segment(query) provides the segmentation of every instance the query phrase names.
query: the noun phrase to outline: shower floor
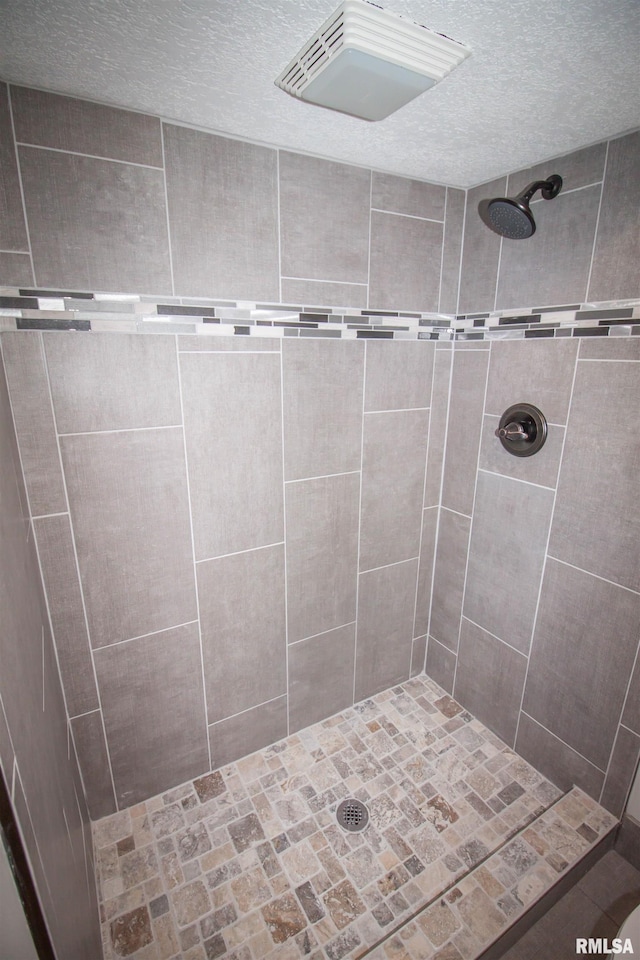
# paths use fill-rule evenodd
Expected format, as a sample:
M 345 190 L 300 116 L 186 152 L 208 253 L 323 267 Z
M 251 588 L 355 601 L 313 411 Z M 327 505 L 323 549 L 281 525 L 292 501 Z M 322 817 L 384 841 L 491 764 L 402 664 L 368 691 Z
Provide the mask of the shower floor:
M 134 960 L 264 960 L 370 958 L 374 960 L 471 960 L 496 939 L 515 919 L 615 825 L 616 820 L 578 789 L 564 795 L 427 677 L 421 675 L 225 767 L 93 824 L 105 960 L 130 957 Z M 370 820 L 363 832 L 347 832 L 336 823 L 335 811 L 341 799 L 353 796 L 367 804 Z

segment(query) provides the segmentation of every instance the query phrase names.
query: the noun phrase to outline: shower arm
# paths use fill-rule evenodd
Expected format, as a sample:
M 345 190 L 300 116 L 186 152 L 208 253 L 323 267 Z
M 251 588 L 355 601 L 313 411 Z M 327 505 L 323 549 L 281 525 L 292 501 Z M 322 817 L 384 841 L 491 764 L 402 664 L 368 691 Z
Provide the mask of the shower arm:
M 546 180 L 538 180 L 533 182 L 517 195 L 516 200 L 523 203 L 528 204 L 535 193 L 540 189 L 544 199 L 553 199 L 559 192 L 562 185 L 562 180 L 559 176 L 554 174 Z

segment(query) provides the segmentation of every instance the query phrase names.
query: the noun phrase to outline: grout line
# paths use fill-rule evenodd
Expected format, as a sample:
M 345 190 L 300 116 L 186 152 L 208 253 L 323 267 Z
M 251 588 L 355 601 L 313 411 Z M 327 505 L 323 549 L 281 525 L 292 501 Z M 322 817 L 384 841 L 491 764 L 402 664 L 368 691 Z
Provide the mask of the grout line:
M 76 571 L 83 612 L 90 658 L 93 670 L 94 681 L 99 709 L 106 753 L 107 757 L 115 807 L 119 809 L 110 752 L 101 700 L 101 696 L 95 664 L 95 657 L 92 645 L 83 583 L 81 578 L 79 560 L 77 552 L 75 532 L 70 510 L 70 504 L 60 445 L 60 437 L 57 431 L 57 421 L 53 402 L 51 384 L 42 335 L 40 335 L 42 359 L 47 383 L 51 412 L 56 433 L 56 439 L 62 483 L 68 512 L 70 531 Z M 49 614 L 52 634 L 57 657 L 57 651 L 47 592 L 43 590 Z M 60 680 L 63 693 L 68 723 L 70 721 L 63 684 Z M 40 564 L 36 533 L 34 529 L 34 536 Z M 89 807 L 87 796 L 85 792 L 85 801 Z M 41 577 L 44 586 L 44 579 L 40 568 Z
M 577 566 L 552 555 L 548 554 L 548 558 L 578 571 L 587 575 L 636 595 L 640 595 L 640 591 L 637 591 L 624 585 L 608 579 Z
M 633 664 L 630 670 L 629 677 L 621 707 L 615 736 L 610 753 L 605 776 L 599 798 L 601 804 L 609 772 L 613 758 L 620 727 L 637 736 L 639 734 L 632 730 L 622 722 L 629 696 L 632 680 L 639 661 L 640 651 L 640 641 L 637 646 Z M 629 791 L 633 783 L 633 779 L 629 787 Z
M 78 719 L 88 716 L 94 713 L 98 713 L 100 708 L 94 708 L 93 710 L 87 711 L 80 714 L 76 714 L 69 718 L 70 725 L 72 721 Z
M 356 623 L 356 621 L 354 620 L 328 629 L 320 632 L 320 633 L 306 637 L 296 641 L 289 642 L 289 647 L 320 637 Z
M 465 189 L 465 200 L 463 210 L 462 228 L 458 276 L 457 293 L 455 298 L 456 304 L 455 315 L 460 314 L 460 302 L 462 282 L 462 273 L 465 239 L 465 233 L 469 195 L 469 190 Z
M 445 195 L 444 218 L 442 222 L 442 237 L 441 250 L 440 269 L 438 293 L 438 313 L 441 312 L 442 291 L 443 277 L 445 242 L 447 230 L 446 231 L 447 215 L 447 208 L 449 196 L 449 191 L 448 187 L 445 187 Z
M 106 430 L 83 431 L 64 433 L 58 433 L 59 437 L 87 436 L 107 434 L 115 434 L 146 431 L 153 430 L 180 429 L 182 425 L 177 424 L 162 426 L 152 426 Z
M 418 598 L 420 586 L 420 574 L 422 563 L 422 545 L 424 529 L 424 520 L 426 497 L 426 490 L 431 432 L 432 409 L 435 378 L 435 360 L 436 352 L 433 348 L 431 363 L 431 386 L 427 438 L 425 449 L 425 455 L 423 479 L 423 494 L 420 518 L 419 555 L 418 566 L 416 576 L 416 584 L 412 632 L 412 646 L 409 671 L 410 678 L 413 664 L 413 640 L 417 639 L 416 621 L 418 605 Z M 428 639 L 425 645 L 425 655 L 421 672 L 424 672 L 426 657 L 426 646 Z M 418 636 L 423 636 L 422 632 Z
M 419 555 L 413 557 L 404 559 L 400 561 L 396 561 L 388 564 L 381 565 L 377 567 L 359 571 L 360 575 L 388 568 L 397 565 L 411 562 L 419 559 Z
M 21 168 L 18 147 L 18 142 L 16 138 L 11 89 L 11 85 L 7 83 L 7 91 L 9 111 L 14 149 L 14 153 L 16 162 L 21 199 L 22 208 L 29 255 L 30 257 L 34 287 L 38 286 L 35 269 L 27 212 Z
M 280 302 L 282 302 L 282 241 L 281 208 L 280 173 L 280 149 L 276 149 L 276 194 L 277 216 L 278 263 L 278 293 Z
M 356 470 L 352 471 L 348 471 L 326 475 L 322 475 L 318 476 L 301 478 L 284 481 L 285 484 L 302 483 L 317 480 L 332 478 L 351 475 L 358 474 L 360 470 Z
M 452 508 L 441 505 L 441 509 L 446 511 L 466 518 L 466 519 L 472 520 L 472 515 L 468 515 L 452 509 Z
M 361 286 L 365 287 L 369 285 L 365 282 L 353 281 L 335 280 L 328 278 L 319 279 L 317 278 L 310 278 L 294 276 L 287 276 L 283 275 L 282 280 L 302 280 L 306 282 L 319 283 L 333 283 L 345 286 Z M 354 308 L 349 307 L 348 309 L 353 309 L 360 310 L 365 308 L 354 307 Z
M 234 714 L 224 717 L 219 720 L 214 721 L 208 726 L 214 726 L 218 724 L 245 714 L 276 701 L 288 696 L 286 692 L 263 702 L 251 706 Z M 237 759 L 244 759 L 241 757 Z
M 175 290 L 171 234 L 169 212 L 168 194 L 166 172 L 164 133 L 163 122 L 160 120 L 160 139 L 162 155 L 162 161 L 163 183 L 165 206 L 169 262 L 172 296 L 175 296 Z
M 473 625 L 482 631 L 524 658 L 527 659 L 526 655 L 511 644 L 501 638 L 467 616 L 463 615 L 462 619 L 466 620 Z
M 516 482 L 525 484 L 534 487 L 554 491 L 556 488 L 520 478 L 506 474 L 499 473 L 499 471 L 478 467 L 478 472 L 493 476 L 497 476 L 506 479 L 512 480 Z
M 16 146 L 20 146 L 41 151 L 60 153 L 67 155 L 76 156 L 104 161 L 110 163 L 114 163 L 154 170 L 159 172 L 163 167 L 126 160 L 116 158 L 90 154 L 77 151 L 68 150 L 24 142 L 16 140 Z
M 404 217 L 416 220 L 444 224 L 444 220 L 435 218 L 423 217 L 380 208 L 371 207 L 371 211 L 380 212 L 390 216 Z
M 367 341 L 364 342 L 362 393 L 361 418 L 360 475 L 358 511 L 358 526 L 357 549 L 355 577 L 356 584 L 355 603 L 356 618 L 354 636 L 353 684 L 352 689 L 352 706 L 356 701 L 356 688 L 358 641 L 360 567 L 360 556 L 362 525 L 362 505 L 364 462 L 364 440 L 366 383 L 367 371 L 367 356 L 368 352 Z
M 524 678 L 513 744 L 514 748 L 517 742 L 521 717 L 524 711 L 523 707 L 530 665 L 534 639 L 542 594 L 542 588 L 546 571 L 547 561 L 549 557 L 548 553 L 561 473 L 563 458 L 567 435 L 576 377 L 577 373 L 577 350 L 574 362 L 574 368 L 569 397 L 569 401 L 567 409 L 567 423 L 562 440 L 556 486 L 553 496 L 553 501 L 549 520 L 549 524 L 538 590 L 538 595 L 533 619 L 527 656 L 527 665 Z
M 24 251 L 22 250 L 16 250 L 0 249 L 0 254 L 6 254 L 31 255 L 29 250 Z
M 366 299 L 367 309 L 370 309 L 371 289 L 371 268 L 372 246 L 372 216 L 373 210 L 372 206 L 373 194 L 373 171 L 369 170 L 370 184 L 369 208 L 368 217 L 368 238 L 367 261 L 367 294 Z
M 482 444 L 480 435 L 478 439 L 478 446 L 474 484 L 473 504 L 470 524 L 464 575 L 456 653 L 456 659 L 454 671 L 452 696 L 456 697 L 455 692 L 459 660 L 460 642 L 462 628 L 463 614 L 466 596 L 467 582 L 471 551 L 474 520 L 475 515 L 477 519 L 476 508 L 480 459 Z M 482 406 L 482 418 L 485 411 L 491 365 L 491 348 L 490 350 L 487 365 Z
M 281 350 L 256 350 L 252 351 L 246 350 L 222 350 L 208 349 L 197 350 L 179 349 L 178 354 L 188 354 L 194 356 L 203 355 L 207 356 L 213 354 L 218 356 L 239 355 L 245 356 L 250 355 L 250 356 L 259 355 L 257 356 L 280 354 Z M 178 336 L 184 336 L 184 334 L 178 334 Z M 227 336 L 225 333 L 221 336 Z M 279 338 L 270 338 L 273 339 L 281 339 Z M 193 334 L 186 334 L 190 336 Z
M 413 408 L 396 408 L 377 410 L 369 410 L 363 411 L 364 415 L 378 414 L 395 413 L 404 412 L 425 411 L 430 409 L 430 407 L 417 407 Z M 403 342 L 401 341 L 395 341 L 398 342 Z
M 55 513 L 33 516 L 31 517 L 32 521 L 40 520 L 44 519 L 60 517 L 69 516 L 68 512 L 59 512 Z
M 638 363 L 640 360 L 636 360 L 630 357 L 622 359 L 596 358 L 584 358 L 578 357 L 578 363 Z M 640 321 L 633 319 L 629 319 L 629 324 L 638 324 Z M 625 342 L 631 338 L 623 337 L 619 338 Z M 589 338 L 582 338 L 583 344 Z
M 585 302 L 588 302 L 588 295 L 592 274 L 596 248 L 602 205 L 607 169 L 609 154 L 610 141 L 607 140 L 606 145 L 605 156 L 601 186 L 593 240 L 589 268 L 585 289 Z
M 193 571 L 200 652 L 202 687 L 203 693 L 205 728 L 206 745 L 210 771 L 212 768 L 211 747 L 209 733 L 208 706 L 206 677 L 204 663 L 204 657 L 197 571 L 195 541 L 190 484 L 183 398 L 182 382 L 178 346 L 178 336 L 174 335 L 175 350 L 182 426 L 186 484 L 193 563 Z
M 42 712 L 45 713 L 45 635 L 44 624 L 41 624 L 41 647 L 42 669 Z M 68 720 L 68 709 L 65 703 L 65 710 Z M 60 676 L 61 688 L 62 686 L 61 678 Z M 53 631 L 52 633 L 52 640 L 53 638 Z M 34 537 L 34 543 L 35 541 L 35 535 Z
M 530 715 L 527 711 L 522 710 L 521 713 L 559 742 L 561 743 L 595 769 L 604 774 L 606 772 L 603 770 L 568 743 L 534 717 Z
M 27 795 L 22 779 L 18 763 L 16 757 L 14 765 L 14 781 L 12 785 L 12 800 L 14 800 L 15 779 L 16 773 L 24 800 L 38 857 L 40 861 L 41 870 L 49 897 L 51 907 L 57 924 L 59 921 L 54 899 L 52 895 L 46 870 L 45 869 L 37 834 L 34 825 Z M 18 825 L 21 837 L 23 850 L 30 865 L 32 860 L 26 840 L 24 831 L 19 821 L 16 816 L 16 821 Z M 42 912 L 44 921 L 49 933 L 51 943 L 55 942 L 52 935 L 51 924 L 46 915 L 46 912 L 43 907 Z M 32 865 L 31 867 L 32 878 L 36 875 Z
M 493 312 L 497 312 L 498 308 L 497 309 L 498 291 L 499 287 L 502 253 L 504 241 L 504 237 L 500 235 L 500 242 L 496 275 L 495 287 L 494 302 Z
M 284 597 L 285 631 L 284 641 L 285 645 L 285 677 L 286 685 L 285 689 L 286 699 L 287 734 L 288 737 L 291 725 L 290 710 L 291 699 L 289 695 L 289 657 L 288 582 L 287 547 L 286 539 L 287 535 L 286 508 L 285 457 L 285 429 L 284 425 L 285 415 L 284 380 L 284 349 L 280 353 L 280 397 L 281 401 L 280 410 L 281 425 L 282 473 L 283 537 L 284 569 Z
M 95 648 L 96 652 L 107 649 L 112 649 L 113 647 L 158 635 L 160 634 L 199 622 L 198 619 L 194 619 L 194 620 L 172 625 L 150 632 L 146 634 L 115 641 L 100 646 Z
M 619 726 L 636 737 L 640 739 L 640 734 L 636 731 L 632 729 L 626 724 L 620 722 Z
M 273 543 L 230 553 L 202 559 L 194 561 L 196 564 L 205 563 L 215 560 L 225 559 L 226 558 L 260 550 L 268 549 L 280 545 L 284 545 L 285 540 Z
M 76 863 L 76 858 L 68 822 L 67 819 L 65 810 L 63 805 L 61 804 L 62 813 L 66 828 L 68 837 L 69 845 L 71 849 L 71 853 L 74 864 Z

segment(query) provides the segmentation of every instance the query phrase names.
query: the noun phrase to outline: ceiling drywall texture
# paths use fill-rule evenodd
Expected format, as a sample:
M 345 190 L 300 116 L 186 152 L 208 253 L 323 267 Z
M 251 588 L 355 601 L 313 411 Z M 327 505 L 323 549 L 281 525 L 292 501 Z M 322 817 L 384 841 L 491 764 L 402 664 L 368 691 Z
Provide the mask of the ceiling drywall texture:
M 446 79 L 384 121 L 370 123 L 297 101 L 275 87 L 274 78 L 336 7 L 339 0 L 0 0 L 0 74 L 7 80 L 132 108 L 239 137 L 464 188 L 640 126 L 640 0 L 437 0 L 383 0 L 382 5 L 469 45 L 474 53 Z

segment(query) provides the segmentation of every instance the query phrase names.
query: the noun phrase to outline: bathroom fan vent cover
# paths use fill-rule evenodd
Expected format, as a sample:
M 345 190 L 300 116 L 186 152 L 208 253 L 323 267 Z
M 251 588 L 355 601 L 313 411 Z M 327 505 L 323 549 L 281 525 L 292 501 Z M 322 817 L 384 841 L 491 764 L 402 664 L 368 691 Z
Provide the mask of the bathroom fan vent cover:
M 368 120 L 382 120 L 442 79 L 471 53 L 465 45 L 398 15 L 389 12 L 365 0 L 344 0 L 334 13 L 302 48 L 275 81 L 276 85 L 288 93 L 303 100 Z

